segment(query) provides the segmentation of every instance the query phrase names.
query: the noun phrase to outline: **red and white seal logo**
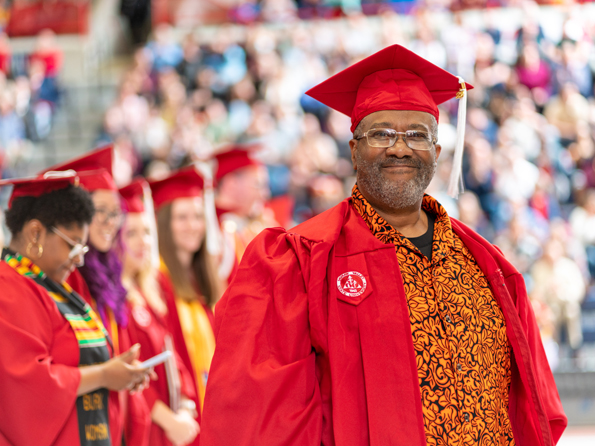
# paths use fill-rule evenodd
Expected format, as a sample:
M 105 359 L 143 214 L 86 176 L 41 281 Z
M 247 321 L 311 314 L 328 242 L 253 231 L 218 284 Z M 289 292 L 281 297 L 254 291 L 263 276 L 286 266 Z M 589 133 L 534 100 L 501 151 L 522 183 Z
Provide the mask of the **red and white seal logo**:
M 139 305 L 135 305 L 132 309 L 132 314 L 134 319 L 138 324 L 139 326 L 147 328 L 151 323 L 151 316 L 149 312 L 143 306 Z
M 360 273 L 355 271 L 349 271 L 339 276 L 337 280 L 337 286 L 340 292 L 345 295 L 349 297 L 355 297 L 359 296 L 364 293 L 366 288 L 367 284 L 365 277 Z

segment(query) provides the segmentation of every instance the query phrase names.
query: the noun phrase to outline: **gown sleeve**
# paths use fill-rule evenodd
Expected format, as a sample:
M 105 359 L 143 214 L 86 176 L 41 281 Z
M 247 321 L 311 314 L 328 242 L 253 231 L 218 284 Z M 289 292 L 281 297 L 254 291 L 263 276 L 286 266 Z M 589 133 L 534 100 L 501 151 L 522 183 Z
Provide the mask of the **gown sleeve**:
M 229 288 L 215 310 L 216 320 L 216 348 L 209 376 L 201 429 L 201 446 L 231 444 L 240 446 L 257 444 L 276 445 L 320 445 L 322 428 L 321 398 L 315 368 L 315 356 L 309 336 L 308 303 L 305 281 L 309 266 L 308 256 L 303 242 L 277 228 L 263 231 L 250 245 Z
M 0 331 L 1 349 L 0 362 L 0 441 L 3 437 L 11 444 L 23 446 L 33 445 L 40 446 L 51 445 L 61 433 L 74 411 L 80 377 L 78 366 L 78 346 L 73 334 L 70 340 L 70 328 L 49 296 L 33 282 L 20 276 L 11 277 L 12 271 L 1 270 L 0 275 Z M 54 354 L 62 356 L 59 361 L 73 364 L 54 363 Z
M 515 290 L 517 311 L 530 349 L 537 382 L 537 386 L 549 423 L 553 445 L 557 444 L 568 423 L 557 389 L 553 375 L 546 357 L 537 323 L 527 295 L 523 279 L 520 274 L 513 274 L 507 280 L 507 285 L 511 288 Z

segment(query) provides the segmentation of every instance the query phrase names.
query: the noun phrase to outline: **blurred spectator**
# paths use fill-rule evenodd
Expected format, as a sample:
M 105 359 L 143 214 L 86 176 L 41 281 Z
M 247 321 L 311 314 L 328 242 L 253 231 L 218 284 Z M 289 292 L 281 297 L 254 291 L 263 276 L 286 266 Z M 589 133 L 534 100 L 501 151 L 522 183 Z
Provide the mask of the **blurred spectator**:
M 479 200 L 477 196 L 472 192 L 468 191 L 459 196 L 458 203 L 458 216 L 459 220 L 467 225 L 488 240 L 493 240 L 494 236 L 494 231 L 490 222 L 481 208 Z
M 29 162 L 34 153 L 34 143 L 46 139 L 51 129 L 53 115 L 60 99 L 60 91 L 58 77 L 62 67 L 63 54 L 52 31 L 44 30 L 38 35 L 33 52 L 29 54 L 25 53 L 14 54 L 8 36 L 0 31 L 0 174 L 4 177 L 30 174 Z
M 303 119 L 302 137 L 293 152 L 290 162 L 292 177 L 292 182 L 295 187 L 304 187 L 309 184 L 312 178 L 316 176 L 319 172 L 334 173 L 338 159 L 338 152 L 337 143 L 330 135 L 323 133 L 319 121 L 315 116 L 310 114 L 306 114 Z
M 411 42 L 410 49 L 420 56 L 441 67 L 447 69 L 447 52 L 442 42 L 436 38 L 430 24 L 420 20 L 417 34 L 417 38 Z
M 569 220 L 573 234 L 584 247 L 586 251 L 590 275 L 595 278 L 595 189 L 588 189 L 585 199 L 585 203 L 581 206 L 578 206 L 571 212 Z
M 0 146 L 6 150 L 14 150 L 25 138 L 25 129 L 23 121 L 17 114 L 15 108 L 16 103 L 15 92 L 15 88 L 13 83 L 8 83 L 2 92 L 0 98 Z
M 194 90 L 197 86 L 197 75 L 202 65 L 202 52 L 200 47 L 192 34 L 189 34 L 184 38 L 182 46 L 183 52 L 183 57 L 179 64 L 175 67 L 186 87 L 189 91 Z
M 553 90 L 550 66 L 541 58 L 537 44 L 528 44 L 523 47 L 515 69 L 519 82 L 531 90 L 535 103 L 542 107 L 547 102 L 551 95 Z
M 473 75 L 476 58 L 476 50 L 475 52 L 476 43 L 475 32 L 468 26 L 463 23 L 463 15 L 459 12 L 454 12 L 452 23 L 442 28 L 441 35 L 441 39 L 444 43 L 447 57 L 447 67 L 448 71 L 455 73 L 465 79 L 472 79 Z M 465 51 L 461 51 L 460 48 L 465 48 Z
M 183 58 L 183 52 L 181 47 L 173 38 L 171 27 L 166 24 L 159 24 L 154 32 L 154 40 L 149 43 L 146 47 L 146 50 L 152 61 L 153 68 L 158 72 L 168 68 L 173 68 L 180 64 Z
M 25 126 L 23 119 L 17 114 L 16 107 L 15 86 L 13 82 L 8 82 L 0 92 L 0 167 L 5 174 L 7 170 L 15 170 L 21 159 L 26 158 L 27 152 Z M 13 175 L 17 172 L 12 172 Z
M 566 145 L 573 141 L 576 141 L 577 135 L 578 124 L 589 116 L 589 104 L 586 98 L 581 95 L 576 85 L 570 82 L 563 85 L 558 95 L 553 97 L 551 101 L 545 106 L 544 114 L 548 121 L 558 129 L 562 138 Z
M 513 204 L 507 203 L 503 208 L 517 206 L 517 211 L 507 209 L 508 212 L 512 212 L 513 216 L 507 223 L 504 230 L 499 231 L 495 239 L 495 244 L 501 248 L 505 255 L 518 270 L 525 275 L 530 269 L 541 253 L 542 241 L 538 234 L 533 229 L 531 225 L 534 223 L 527 208 L 523 208 L 523 204 L 519 203 Z
M 56 42 L 55 35 L 52 30 L 43 30 L 38 36 L 35 50 L 30 58 L 30 76 L 32 80 L 32 89 L 35 93 L 37 100 L 47 102 L 54 107 L 59 102 L 60 96 L 60 91 L 57 78 L 61 70 L 63 61 L 63 52 Z M 35 81 L 38 77 L 40 80 Z
M 261 4 L 261 15 L 264 20 L 275 23 L 290 22 L 296 19 L 296 4 L 291 0 L 262 0 Z
M 547 305 L 551 309 L 555 322 L 556 337 L 560 340 L 560 330 L 565 327 L 565 335 L 568 343 L 573 350 L 577 350 L 582 342 L 582 332 L 580 316 L 580 306 L 585 294 L 585 283 L 578 265 L 572 260 L 566 256 L 563 245 L 558 240 L 550 239 L 545 246 L 542 258 L 536 262 L 531 271 L 533 282 L 532 298 Z
M 565 84 L 570 83 L 576 85 L 579 93 L 583 96 L 588 97 L 593 95 L 593 84 L 592 73 L 589 64 L 589 59 L 593 45 L 588 41 L 578 43 L 567 40 L 562 42 L 561 49 L 561 61 L 560 66 L 557 66 L 555 72 L 555 79 L 559 88 L 563 88 Z

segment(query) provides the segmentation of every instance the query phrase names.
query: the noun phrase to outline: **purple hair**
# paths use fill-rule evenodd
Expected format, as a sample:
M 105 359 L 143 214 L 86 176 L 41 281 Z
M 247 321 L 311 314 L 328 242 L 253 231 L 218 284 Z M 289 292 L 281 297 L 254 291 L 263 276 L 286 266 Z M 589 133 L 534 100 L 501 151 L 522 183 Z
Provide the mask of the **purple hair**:
M 85 256 L 85 264 L 79 269 L 88 286 L 91 295 L 96 301 L 99 313 L 103 321 L 107 322 L 107 308 L 111 309 L 115 317 L 117 323 L 122 327 L 126 327 L 128 323 L 128 316 L 126 304 L 127 298 L 127 292 L 121 283 L 122 263 L 117 253 L 121 248 L 121 240 L 119 232 L 116 237 L 116 246 L 104 253 L 99 251 L 89 243 L 89 251 Z

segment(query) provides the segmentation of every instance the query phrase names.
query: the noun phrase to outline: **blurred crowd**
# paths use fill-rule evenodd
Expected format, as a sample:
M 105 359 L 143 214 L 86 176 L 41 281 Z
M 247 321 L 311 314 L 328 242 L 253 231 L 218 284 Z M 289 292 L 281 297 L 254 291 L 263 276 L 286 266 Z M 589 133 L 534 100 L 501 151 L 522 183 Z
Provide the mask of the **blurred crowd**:
M 438 142 L 443 146 L 438 172 L 428 192 L 441 202 L 452 217 L 458 218 L 495 243 L 524 275 L 552 367 L 595 367 L 586 347 L 595 344 L 595 105 L 593 82 L 595 70 L 595 21 L 578 6 L 559 10 L 559 29 L 544 28 L 538 5 L 526 3 L 517 27 L 504 20 L 506 11 L 474 13 L 477 19 L 471 25 L 464 12 L 438 16 L 424 9 L 404 17 L 387 8 L 375 17 L 353 12 L 338 20 L 292 21 L 285 25 L 222 26 L 210 31 L 185 34 L 164 24 L 154 29 L 150 42 L 135 51 L 132 65 L 121 81 L 115 102 L 108 108 L 96 144 L 113 143 L 116 157 L 115 182 L 125 187 L 138 173 L 157 181 L 176 168 L 209 158 L 228 143 L 258 143 L 253 155 L 268 168 L 268 199 L 287 198 L 283 215 L 275 214 L 277 222 L 288 227 L 321 213 L 349 195 L 355 180 L 348 147 L 350 119 L 304 95 L 304 91 L 338 71 L 388 45 L 399 43 L 474 85 L 469 95 L 464 166 L 465 193 L 455 201 L 445 193 L 456 136 L 457 100 L 441 105 Z M 43 112 L 34 110 L 47 106 L 50 116 L 59 99 L 55 78 L 61 65 L 57 50 L 54 59 L 31 56 L 27 71 L 11 72 L 9 42 L 0 38 L 1 99 L 0 104 L 0 140 L 4 157 L 25 141 L 45 134 L 37 129 Z M 294 2 L 261 2 L 293 10 Z M 40 36 L 40 52 L 47 48 L 52 35 Z M 34 125 L 27 124 L 32 112 Z
M 0 33 L 0 168 L 4 176 L 13 176 L 25 173 L 28 163 L 33 155 L 33 144 L 46 138 L 51 130 L 52 118 L 61 97 L 58 79 L 62 65 L 63 53 L 56 41 L 54 33 L 48 29 L 38 34 L 33 52 L 26 54 L 12 51 L 10 39 L 5 33 Z
M 416 11 L 421 6 L 435 12 L 446 12 L 476 9 L 519 6 L 524 0 L 426 0 L 422 2 L 418 0 L 228 0 L 224 2 L 205 3 L 195 8 L 189 7 L 190 1 L 173 2 L 157 8 L 153 7 L 154 22 L 158 22 L 163 18 L 173 19 L 175 23 L 185 25 L 198 18 L 207 23 L 231 22 L 244 24 L 267 23 L 289 23 L 300 20 L 321 19 L 325 20 L 348 16 L 354 13 L 363 13 L 367 15 L 382 14 L 386 12 L 396 12 L 400 14 L 409 14 Z M 127 16 L 136 38 L 141 30 L 145 16 L 143 7 L 146 2 L 136 2 L 134 7 L 129 6 L 130 2 L 123 1 L 122 13 Z M 537 0 L 537 3 L 547 5 L 565 3 L 561 1 Z

